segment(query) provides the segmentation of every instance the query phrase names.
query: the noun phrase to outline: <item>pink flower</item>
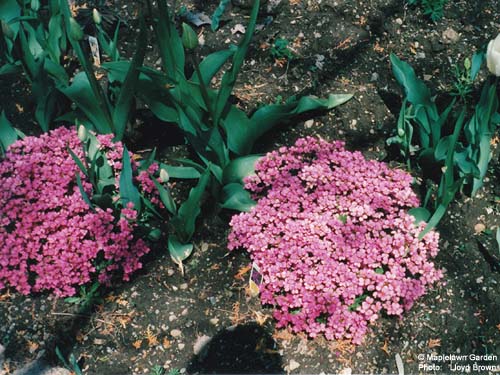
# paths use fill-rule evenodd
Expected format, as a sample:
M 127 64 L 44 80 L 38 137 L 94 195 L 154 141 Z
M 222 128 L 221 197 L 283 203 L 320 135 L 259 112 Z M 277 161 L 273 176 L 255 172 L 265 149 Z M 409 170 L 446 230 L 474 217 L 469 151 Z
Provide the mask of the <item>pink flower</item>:
M 391 169 L 384 163 L 365 160 L 361 153 L 346 151 L 342 142 L 331 143 L 309 137 L 298 140 L 294 146 L 269 153 L 258 162 L 255 175 L 246 179 L 246 187 L 259 202 L 250 212 L 233 216 L 228 241 L 229 249 L 244 247 L 262 271 L 261 302 L 275 305 L 274 313 L 278 326 L 290 326 L 294 332 L 304 331 L 312 337 L 322 334 L 328 339 L 349 339 L 356 343 L 361 342 L 370 322 L 375 321 L 382 313 L 399 316 L 424 294 L 426 289 L 442 277 L 441 271 L 437 270 L 431 260 L 438 253 L 438 233 L 430 232 L 420 242 L 417 237 L 424 227 L 414 225 L 414 218 L 407 213 L 408 209 L 418 205 L 419 201 L 411 188 L 412 177 L 404 171 Z
M 147 244 L 136 237 L 137 213 L 132 207 L 124 207 L 120 213 L 98 208 L 94 211 L 84 202 L 74 176 L 80 172 L 67 150 L 68 146 L 82 159 L 82 148 L 75 129 L 61 127 L 39 137 L 28 137 L 11 145 L 0 165 L 0 246 L 0 288 L 11 287 L 24 294 L 49 290 L 61 297 L 75 294 L 77 287 L 93 280 L 109 282 L 113 273 L 120 269 L 123 279 L 128 280 L 131 274 L 142 267 L 139 259 L 150 251 Z M 102 148 L 106 151 L 109 162 L 115 169 L 115 175 L 118 181 L 123 146 L 119 143 L 112 143 L 111 136 L 97 136 Z M 143 175 L 140 180 L 148 185 L 144 193 L 156 197 L 151 185 Z M 89 195 L 92 185 L 83 177 L 82 185 Z

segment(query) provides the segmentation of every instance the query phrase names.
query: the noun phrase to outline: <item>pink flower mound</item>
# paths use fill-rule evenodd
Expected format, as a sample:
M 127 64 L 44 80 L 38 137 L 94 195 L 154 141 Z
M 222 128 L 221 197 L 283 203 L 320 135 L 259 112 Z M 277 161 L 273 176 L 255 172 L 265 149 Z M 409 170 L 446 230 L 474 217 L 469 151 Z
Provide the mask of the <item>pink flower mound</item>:
M 142 266 L 138 259 L 150 250 L 142 240 L 133 238 L 137 212 L 130 207 L 122 208 L 120 218 L 116 217 L 111 209 L 103 210 L 98 207 L 94 213 L 84 201 L 75 180 L 75 174 L 80 171 L 66 149 L 68 145 L 81 159 L 83 151 L 75 130 L 62 127 L 38 137 L 28 137 L 11 145 L 4 159 L 0 163 L 0 289 L 9 286 L 24 294 L 49 290 L 62 297 L 76 294 L 75 286 L 85 284 L 97 277 L 102 282 L 108 282 L 113 271 L 121 269 L 124 281 L 128 279 L 130 274 Z M 99 140 L 116 172 L 121 166 L 122 147 L 119 143 L 112 145 L 110 136 L 98 136 Z M 85 188 L 90 194 L 91 186 L 88 181 L 82 181 Z M 98 263 L 105 263 L 101 270 L 97 270 Z
M 443 277 L 430 260 L 438 254 L 438 233 L 430 232 L 419 242 L 418 237 L 424 226 L 414 226 L 414 218 L 406 212 L 420 203 L 411 188 L 412 177 L 404 171 L 391 169 L 384 163 L 365 160 L 361 153 L 346 151 L 342 142 L 330 143 L 310 137 L 298 140 L 294 146 L 269 153 L 257 163 L 256 175 L 247 178 L 246 186 L 259 202 L 250 212 L 232 216 L 228 247 L 232 249 L 243 247 L 249 251 L 252 259 L 262 271 L 261 303 L 275 305 L 274 315 L 280 327 L 290 325 L 295 332 L 305 331 L 312 337 L 323 333 L 327 339 L 349 339 L 359 344 L 367 330 L 368 323 L 376 320 L 382 313 L 399 316 L 424 294 L 426 287 Z

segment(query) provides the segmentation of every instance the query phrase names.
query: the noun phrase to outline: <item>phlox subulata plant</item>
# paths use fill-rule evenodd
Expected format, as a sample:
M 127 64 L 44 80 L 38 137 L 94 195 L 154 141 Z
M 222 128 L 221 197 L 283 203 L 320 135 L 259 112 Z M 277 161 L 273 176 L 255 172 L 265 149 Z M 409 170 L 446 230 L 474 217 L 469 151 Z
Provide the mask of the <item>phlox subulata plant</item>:
M 230 249 L 245 248 L 264 276 L 260 291 L 262 303 L 273 305 L 278 326 L 290 326 L 296 332 L 304 331 L 312 337 L 322 333 L 328 339 L 349 339 L 356 343 L 361 342 L 370 322 L 374 322 L 383 314 L 400 316 L 434 283 L 443 276 L 431 261 L 438 254 L 438 233 L 433 231 L 418 239 L 426 223 L 417 224 L 407 210 L 418 205 L 419 200 L 411 188 L 412 176 L 404 171 L 390 168 L 385 163 L 365 159 L 361 153 L 347 151 L 342 142 L 329 142 L 309 137 L 297 141 L 294 146 L 269 153 L 257 162 L 255 175 L 247 177 L 245 186 L 257 201 L 257 205 L 248 212 L 237 215 L 232 218 L 228 245 Z
M 101 283 L 109 282 L 116 273 L 124 280 L 128 280 L 131 274 L 142 267 L 140 259 L 151 250 L 146 242 L 137 235 L 139 223 L 138 213 L 132 202 L 121 204 L 118 195 L 110 207 L 90 206 L 82 196 L 82 188 L 88 196 L 92 196 L 92 185 L 85 176 L 81 177 L 79 187 L 74 176 L 81 173 L 69 151 L 71 148 L 75 155 L 83 159 L 83 148 L 75 130 L 61 127 L 37 137 L 27 137 L 12 144 L 0 162 L 0 288 L 11 287 L 23 294 L 35 292 L 49 291 L 60 297 L 74 295 L 78 286 L 97 281 Z M 101 150 L 105 154 L 115 176 L 117 191 L 122 167 L 123 145 L 119 142 L 113 144 L 111 135 L 99 135 L 97 139 Z M 142 194 L 149 196 L 152 202 L 161 205 L 158 199 L 155 184 L 151 177 L 158 169 L 157 164 L 151 164 L 147 170 L 139 171 L 137 163 L 133 162 L 132 167 L 136 172 L 134 177 Z

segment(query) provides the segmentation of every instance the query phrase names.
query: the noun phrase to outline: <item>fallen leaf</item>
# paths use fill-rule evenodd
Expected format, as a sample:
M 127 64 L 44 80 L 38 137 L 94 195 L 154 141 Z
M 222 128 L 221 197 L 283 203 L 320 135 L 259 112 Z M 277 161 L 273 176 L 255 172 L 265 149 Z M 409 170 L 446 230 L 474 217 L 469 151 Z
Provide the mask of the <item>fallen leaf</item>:
M 437 338 L 438 339 L 429 339 L 428 343 L 428 347 L 430 348 L 439 347 L 441 346 L 441 339 Z
M 294 336 L 290 331 L 286 329 L 281 329 L 283 330 L 278 330 L 273 334 L 273 338 L 277 340 L 282 340 L 289 341 L 293 339 L 294 337 Z
M 28 351 L 31 353 L 33 353 L 39 348 L 39 344 L 36 343 L 32 341 L 28 340 L 27 343 L 28 347 Z
M 478 234 L 485 231 L 486 227 L 483 223 L 478 223 L 474 226 L 474 230 L 476 234 Z
M 128 315 L 123 315 L 125 316 L 119 316 L 117 319 L 120 324 L 121 325 L 124 330 L 129 322 L 130 324 L 131 319 L 132 318 Z
M 279 67 L 282 68 L 286 65 L 287 59 L 285 58 L 277 58 L 276 60 L 275 58 L 274 64 Z
M 122 299 L 118 299 L 117 298 L 116 303 L 122 306 L 126 306 L 130 303 L 126 300 Z
M 271 316 L 262 313 L 257 311 L 254 311 L 254 316 L 256 321 L 259 325 L 263 325 L 267 320 L 271 319 Z
M 171 343 L 169 339 L 165 337 L 162 342 L 162 344 L 163 348 L 167 349 L 171 347 Z
M 0 301 L 4 301 L 8 299 L 12 296 L 9 289 L 7 289 L 5 293 L 1 295 L 0 296 Z
M 136 341 L 132 343 L 132 346 L 137 349 L 141 349 L 140 348 L 142 344 L 142 340 L 136 340 Z
M 250 271 L 251 267 L 251 265 L 250 265 L 240 268 L 236 275 L 233 277 L 238 280 L 242 280 L 244 275 Z
M 385 339 L 384 344 L 381 348 L 381 350 L 385 352 L 388 355 L 390 355 L 388 348 L 388 341 L 386 340 Z
M 146 331 L 146 338 L 148 342 L 148 346 L 155 346 L 159 344 L 157 337 L 150 329 L 149 326 Z

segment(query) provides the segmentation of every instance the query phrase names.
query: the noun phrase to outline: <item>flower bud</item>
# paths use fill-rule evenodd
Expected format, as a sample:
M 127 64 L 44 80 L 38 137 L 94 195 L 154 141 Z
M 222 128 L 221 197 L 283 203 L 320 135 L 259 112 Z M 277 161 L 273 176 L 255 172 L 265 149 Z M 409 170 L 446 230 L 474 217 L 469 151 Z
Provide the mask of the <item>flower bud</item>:
M 401 128 L 399 128 L 397 132 L 399 137 L 403 137 L 405 135 L 405 131 Z
M 71 17 L 69 20 L 70 26 L 70 37 L 75 40 L 79 41 L 83 39 L 83 30 L 75 19 Z
M 500 76 L 500 33 L 495 39 L 490 41 L 488 45 L 486 56 L 487 66 L 490 72 L 496 76 Z
M 78 128 L 78 137 L 80 140 L 80 141 L 84 142 L 86 141 L 88 137 L 88 134 L 87 130 L 84 125 L 80 125 Z
M 35 12 L 37 12 L 39 9 L 40 8 L 40 4 L 39 0 L 31 0 L 31 9 Z
M 1 27 L 3 35 L 12 40 L 14 37 L 14 32 L 8 23 L 3 20 L 1 20 Z
M 188 25 L 185 23 L 182 24 L 183 31 L 182 36 L 182 40 L 183 46 L 187 49 L 193 49 L 197 47 L 198 45 L 198 39 L 197 35 L 193 29 Z
M 165 183 L 169 181 L 169 177 L 168 173 L 165 169 L 161 168 L 160 171 L 159 175 L 162 182 Z
M 98 25 L 100 25 L 102 21 L 102 17 L 98 10 L 95 7 L 92 12 L 92 16 L 95 24 Z

